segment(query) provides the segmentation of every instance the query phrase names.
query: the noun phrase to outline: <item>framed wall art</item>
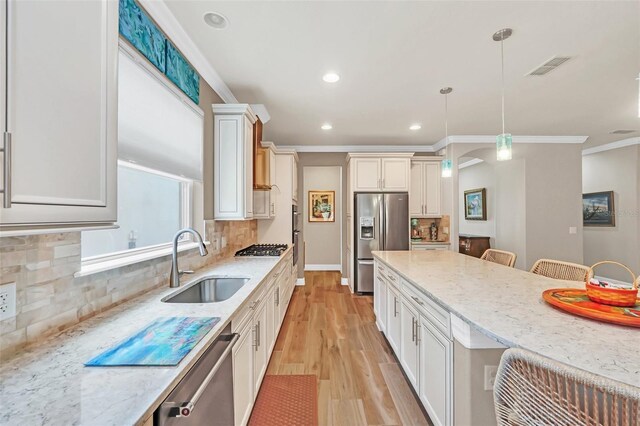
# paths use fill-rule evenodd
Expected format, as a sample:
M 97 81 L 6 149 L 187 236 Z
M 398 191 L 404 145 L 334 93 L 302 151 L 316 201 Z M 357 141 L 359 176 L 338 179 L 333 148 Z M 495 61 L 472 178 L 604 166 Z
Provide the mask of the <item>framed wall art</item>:
M 335 191 L 318 191 L 314 190 L 308 192 L 309 208 L 309 222 L 335 222 Z

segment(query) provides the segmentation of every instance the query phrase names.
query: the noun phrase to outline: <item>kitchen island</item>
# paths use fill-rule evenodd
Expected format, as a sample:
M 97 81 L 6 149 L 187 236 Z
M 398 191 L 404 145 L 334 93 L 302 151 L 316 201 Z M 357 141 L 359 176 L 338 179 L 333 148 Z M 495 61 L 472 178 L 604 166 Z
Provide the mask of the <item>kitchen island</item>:
M 640 329 L 607 324 L 579 317 L 557 310 L 542 300 L 542 291 L 552 288 L 582 287 L 582 283 L 555 280 L 449 251 L 391 251 L 374 253 L 376 264 L 376 285 L 374 303 L 378 326 L 385 334 L 435 424 L 453 424 L 454 412 L 454 348 L 481 349 L 519 347 L 574 367 L 636 387 L 640 388 L 640 359 L 637 354 L 640 337 Z M 441 365 L 428 364 L 436 359 Z M 441 400 L 441 393 L 447 396 Z

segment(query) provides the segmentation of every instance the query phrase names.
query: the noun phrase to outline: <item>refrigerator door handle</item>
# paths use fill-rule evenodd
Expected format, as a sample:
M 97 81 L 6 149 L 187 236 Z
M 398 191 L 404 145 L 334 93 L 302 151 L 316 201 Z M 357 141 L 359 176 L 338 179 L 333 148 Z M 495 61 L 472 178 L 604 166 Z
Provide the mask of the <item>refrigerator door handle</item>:
M 386 250 L 385 231 L 386 226 L 385 207 L 385 201 L 383 196 L 381 199 L 379 206 L 380 213 L 379 228 L 379 232 L 380 250 Z
M 357 263 L 361 265 L 373 265 L 374 263 L 374 261 L 372 260 L 357 260 Z

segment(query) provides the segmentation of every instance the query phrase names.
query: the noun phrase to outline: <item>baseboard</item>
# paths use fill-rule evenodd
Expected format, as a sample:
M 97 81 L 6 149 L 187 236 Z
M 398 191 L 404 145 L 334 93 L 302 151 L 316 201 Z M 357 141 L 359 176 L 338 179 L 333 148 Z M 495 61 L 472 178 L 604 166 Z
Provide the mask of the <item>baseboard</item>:
M 349 284 L 348 278 L 343 278 L 345 277 L 341 278 L 341 285 L 348 286 Z
M 296 283 L 297 286 L 304 286 L 305 284 L 305 278 L 297 278 Z
M 341 265 L 339 264 L 306 264 L 304 270 L 307 271 L 341 271 Z

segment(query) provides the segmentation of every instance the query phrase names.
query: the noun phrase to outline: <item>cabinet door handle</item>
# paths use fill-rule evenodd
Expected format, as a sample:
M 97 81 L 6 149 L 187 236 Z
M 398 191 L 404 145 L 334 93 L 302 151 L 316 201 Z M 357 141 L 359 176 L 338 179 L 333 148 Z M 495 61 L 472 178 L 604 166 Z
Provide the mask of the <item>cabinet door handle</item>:
M 0 150 L 3 154 L 3 187 L 0 191 L 3 195 L 3 209 L 11 208 L 11 188 L 12 184 L 11 179 L 11 167 L 12 163 L 11 159 L 12 155 L 12 134 L 9 132 L 3 132 L 3 145 Z
M 415 318 L 412 317 L 412 342 L 415 342 Z
M 394 295 L 394 317 L 397 317 L 397 299 Z
M 276 288 L 276 306 L 279 306 L 280 302 L 279 288 Z
M 411 296 L 413 300 L 417 303 L 422 306 L 424 305 L 424 303 L 416 297 L 415 296 Z
M 415 342 L 417 347 L 418 346 L 420 341 L 419 332 L 420 326 L 417 320 L 416 321 L 416 337 Z
M 258 321 L 257 327 L 258 332 L 257 333 L 257 346 L 260 346 L 261 344 L 261 340 L 260 336 L 261 332 L 261 323 L 262 322 Z
M 255 349 L 256 352 L 258 350 L 257 337 L 257 324 L 252 327 L 253 337 L 253 345 L 252 345 Z

